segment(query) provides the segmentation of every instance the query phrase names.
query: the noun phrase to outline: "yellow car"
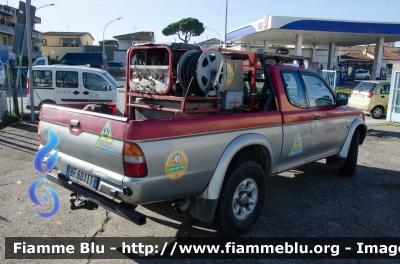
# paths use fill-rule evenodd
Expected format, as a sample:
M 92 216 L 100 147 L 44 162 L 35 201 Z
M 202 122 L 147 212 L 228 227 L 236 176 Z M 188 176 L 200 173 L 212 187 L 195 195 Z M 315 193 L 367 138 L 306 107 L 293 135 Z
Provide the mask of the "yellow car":
M 390 81 L 362 81 L 353 89 L 351 95 L 349 99 L 348 106 L 352 107 L 357 108 L 365 112 L 370 113 L 372 118 L 377 119 L 386 114 L 388 104 L 390 85 Z

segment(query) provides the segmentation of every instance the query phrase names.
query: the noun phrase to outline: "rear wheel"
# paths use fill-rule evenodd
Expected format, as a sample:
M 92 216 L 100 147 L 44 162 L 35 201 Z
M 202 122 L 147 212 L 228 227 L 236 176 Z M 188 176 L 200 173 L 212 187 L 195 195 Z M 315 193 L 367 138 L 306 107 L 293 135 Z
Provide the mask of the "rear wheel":
M 217 227 L 218 231 L 228 236 L 236 236 L 248 229 L 255 223 L 259 216 L 264 203 L 266 190 L 266 181 L 263 169 L 259 164 L 251 160 L 242 159 L 233 162 L 229 168 L 225 177 L 224 183 L 222 187 L 214 220 Z
M 358 154 L 359 144 L 360 134 L 358 130 L 357 129 L 354 133 L 350 146 L 345 164 L 344 165 L 344 166 L 339 168 L 339 171 L 342 175 L 350 177 L 354 176 L 356 173 Z
M 378 119 L 383 115 L 383 111 L 384 111 L 382 107 L 381 106 L 377 106 L 373 108 L 370 113 L 372 118 L 377 119 Z

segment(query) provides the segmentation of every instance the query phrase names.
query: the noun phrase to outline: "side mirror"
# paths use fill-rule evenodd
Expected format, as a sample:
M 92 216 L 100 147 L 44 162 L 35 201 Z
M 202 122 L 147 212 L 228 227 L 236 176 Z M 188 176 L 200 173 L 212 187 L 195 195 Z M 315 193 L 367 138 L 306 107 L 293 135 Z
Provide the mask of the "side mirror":
M 347 105 L 348 101 L 348 94 L 346 93 L 338 92 L 337 95 L 337 104 L 338 106 L 342 106 Z

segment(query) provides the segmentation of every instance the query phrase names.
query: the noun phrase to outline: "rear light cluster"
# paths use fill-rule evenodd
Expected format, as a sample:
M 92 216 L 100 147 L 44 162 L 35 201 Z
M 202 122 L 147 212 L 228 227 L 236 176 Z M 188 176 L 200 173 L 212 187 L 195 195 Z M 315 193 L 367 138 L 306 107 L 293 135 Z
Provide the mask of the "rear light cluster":
M 373 96 L 373 92 L 368 92 L 367 97 L 367 98 L 371 98 Z
M 355 92 L 355 89 L 353 89 L 351 93 L 352 96 Z
M 129 177 L 131 177 L 138 178 L 147 176 L 148 173 L 146 161 L 143 152 L 137 144 L 128 142 L 124 142 L 124 149 L 123 153 L 124 157 L 124 163 L 123 161 L 124 167 L 125 175 Z

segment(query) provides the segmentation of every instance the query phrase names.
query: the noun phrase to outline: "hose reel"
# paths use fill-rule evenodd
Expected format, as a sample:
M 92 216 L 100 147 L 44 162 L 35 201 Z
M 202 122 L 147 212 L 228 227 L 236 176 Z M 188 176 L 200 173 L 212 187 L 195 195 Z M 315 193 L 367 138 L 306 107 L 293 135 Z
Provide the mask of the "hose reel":
M 177 70 L 179 83 L 183 91 L 183 95 L 187 94 L 194 94 L 198 96 L 217 96 L 223 89 L 226 83 L 227 69 L 226 61 L 221 53 L 216 50 L 208 50 L 204 52 L 193 50 L 189 50 L 183 54 L 179 61 Z

